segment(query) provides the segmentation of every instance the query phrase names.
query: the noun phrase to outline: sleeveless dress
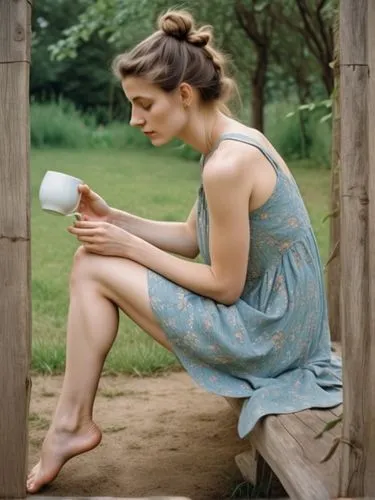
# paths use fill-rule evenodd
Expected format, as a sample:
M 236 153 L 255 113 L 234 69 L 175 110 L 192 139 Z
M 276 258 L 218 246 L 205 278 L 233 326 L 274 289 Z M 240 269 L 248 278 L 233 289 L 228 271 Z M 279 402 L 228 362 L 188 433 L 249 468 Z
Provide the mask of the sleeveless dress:
M 249 214 L 251 240 L 246 281 L 240 298 L 233 305 L 227 306 L 183 288 L 151 270 L 148 270 L 148 291 L 152 310 L 180 362 L 196 383 L 208 391 L 219 395 L 244 399 L 238 425 L 239 436 L 243 437 L 249 433 L 260 418 L 266 415 L 297 412 L 311 407 L 326 408 L 336 406 L 342 402 L 341 360 L 331 352 L 331 346 L 321 262 L 316 241 L 307 212 L 295 180 L 283 172 L 269 152 L 252 138 L 239 134 L 223 134 L 210 155 L 222 140 L 232 140 L 246 143 L 260 150 L 274 168 L 277 176 L 276 186 L 270 198 L 259 208 Z M 197 232 L 200 252 L 206 264 L 210 264 L 209 239 L 209 218 L 203 185 L 198 191 Z

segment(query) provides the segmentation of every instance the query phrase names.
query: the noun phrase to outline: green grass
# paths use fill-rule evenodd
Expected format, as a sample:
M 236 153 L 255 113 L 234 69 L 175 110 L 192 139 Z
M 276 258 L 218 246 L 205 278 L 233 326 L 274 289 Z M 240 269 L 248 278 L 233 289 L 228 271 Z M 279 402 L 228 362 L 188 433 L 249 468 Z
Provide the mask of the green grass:
M 39 207 L 38 190 L 42 177 L 47 170 L 58 170 L 80 177 L 102 196 L 111 205 L 142 216 L 162 220 L 185 220 L 195 199 L 199 182 L 199 165 L 195 162 L 164 155 L 157 151 L 102 151 L 33 150 L 31 158 L 32 214 L 32 289 L 33 313 L 33 345 L 32 368 L 40 373 L 58 373 L 64 370 L 65 350 L 65 324 L 68 306 L 68 286 L 71 262 L 78 243 L 66 230 L 71 219 L 43 213 Z M 119 333 L 114 346 L 106 361 L 105 371 L 111 373 L 129 373 L 143 375 L 178 367 L 175 358 L 152 340 L 126 317 L 122 315 Z M 322 219 L 327 212 L 329 191 L 329 171 L 298 166 L 292 166 L 309 210 L 323 258 L 326 259 L 328 251 L 328 223 L 322 224 Z

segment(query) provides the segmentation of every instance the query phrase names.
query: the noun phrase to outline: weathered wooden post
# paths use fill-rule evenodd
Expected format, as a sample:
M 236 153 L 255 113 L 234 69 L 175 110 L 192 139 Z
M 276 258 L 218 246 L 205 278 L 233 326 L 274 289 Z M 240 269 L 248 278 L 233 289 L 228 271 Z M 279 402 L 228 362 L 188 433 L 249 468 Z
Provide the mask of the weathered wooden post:
M 29 76 L 31 25 L 31 0 L 0 0 L 0 7 L 0 498 L 20 498 L 25 496 L 26 459 L 27 455 L 27 424 L 28 402 L 30 387 L 28 375 L 30 358 L 31 316 L 30 299 L 30 220 L 29 197 Z
M 375 135 L 375 4 L 374 0 L 340 0 L 341 92 L 341 116 L 342 120 L 341 143 L 341 277 L 341 320 L 344 368 L 344 413 L 341 468 L 340 473 L 340 495 L 344 497 L 375 497 L 375 394 L 373 387 L 375 376 Z
M 340 296 L 340 287 L 341 275 L 339 254 L 340 236 L 340 164 L 340 128 L 341 124 L 340 109 L 340 58 L 339 35 L 339 14 L 337 13 L 334 22 L 334 59 L 333 63 L 334 79 L 334 88 L 332 108 L 333 121 L 332 126 L 331 182 L 330 210 L 331 214 L 330 221 L 330 255 L 327 267 L 327 285 L 328 297 L 329 323 L 332 341 L 341 341 Z

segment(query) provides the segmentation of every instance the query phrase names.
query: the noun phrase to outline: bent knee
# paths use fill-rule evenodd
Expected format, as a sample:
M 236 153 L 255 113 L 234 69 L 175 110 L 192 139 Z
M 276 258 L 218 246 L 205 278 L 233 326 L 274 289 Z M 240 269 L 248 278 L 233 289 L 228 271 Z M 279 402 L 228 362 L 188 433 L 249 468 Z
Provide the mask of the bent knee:
M 80 246 L 75 253 L 73 260 L 73 264 L 70 279 L 71 286 L 85 278 L 89 278 L 93 276 L 93 272 L 97 263 L 98 256 L 87 251 L 84 246 Z
M 103 285 L 107 285 L 111 282 L 116 281 L 115 276 L 133 274 L 129 272 L 131 268 L 138 265 L 133 262 L 126 259 L 104 256 L 88 252 L 84 246 L 80 246 L 77 250 L 74 256 L 72 269 L 71 273 L 70 284 L 73 285 L 89 280 L 94 281 Z

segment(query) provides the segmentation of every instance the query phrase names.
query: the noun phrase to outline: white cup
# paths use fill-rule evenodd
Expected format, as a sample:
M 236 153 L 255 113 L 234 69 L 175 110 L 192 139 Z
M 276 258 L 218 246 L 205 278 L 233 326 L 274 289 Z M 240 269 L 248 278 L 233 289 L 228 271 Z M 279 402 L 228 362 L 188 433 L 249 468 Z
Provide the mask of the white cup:
M 78 186 L 84 182 L 82 180 L 60 172 L 52 171 L 47 171 L 40 186 L 39 197 L 41 208 L 46 211 L 57 214 L 66 215 L 71 215 L 76 211 L 79 205 L 81 196 L 78 190 Z

